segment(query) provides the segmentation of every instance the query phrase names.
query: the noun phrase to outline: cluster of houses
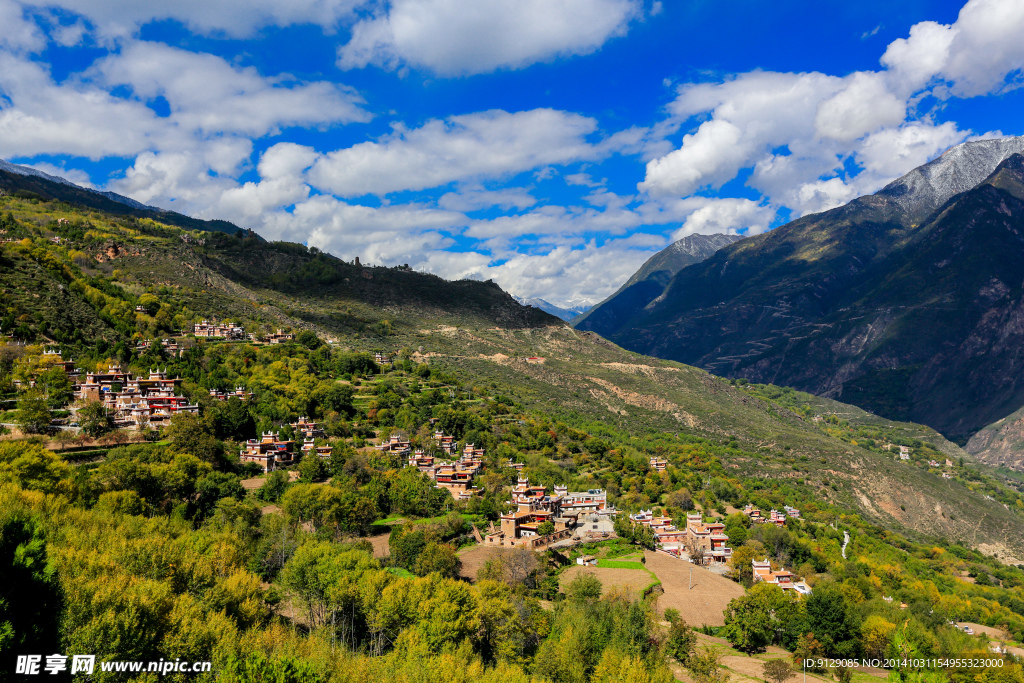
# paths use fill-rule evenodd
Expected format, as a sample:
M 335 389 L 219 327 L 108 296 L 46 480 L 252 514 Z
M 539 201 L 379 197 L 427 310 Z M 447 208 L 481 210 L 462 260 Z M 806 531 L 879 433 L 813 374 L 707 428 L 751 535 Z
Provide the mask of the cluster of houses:
M 683 529 L 677 528 L 670 517 L 654 516 L 652 510 L 641 511 L 629 517 L 633 522 L 651 528 L 657 548 L 673 556 L 682 558 L 684 554 L 693 562 L 699 564 L 725 564 L 732 556 L 732 549 L 727 546 L 730 537 L 724 533 L 725 525 L 717 522 L 704 522 L 700 512 L 687 512 L 686 525 Z
M 240 461 L 260 464 L 266 472 L 296 464 L 303 456 L 315 454 L 323 460 L 331 457 L 334 449 L 330 446 L 316 446 L 316 439 L 326 438 L 321 425 L 303 416 L 297 422 L 290 424 L 295 434 L 295 440 L 281 438 L 279 432 L 264 432 L 259 439 L 247 439 L 240 452 Z M 302 439 L 300 446 L 298 439 Z
M 253 333 L 246 334 L 242 326 L 231 323 L 220 323 L 204 320 L 193 325 L 192 333 L 195 337 L 204 338 L 221 338 L 229 340 L 238 340 L 247 339 L 253 342 L 263 342 L 271 344 L 279 344 L 294 341 L 296 334 L 278 329 L 273 333 L 259 336 Z
M 137 376 L 123 370 L 119 364 L 113 364 L 100 371 L 86 371 L 76 367 L 73 360 L 63 360 L 61 352 L 56 350 L 43 350 L 44 365 L 63 368 L 71 383 L 76 401 L 99 401 L 117 425 L 126 426 L 161 425 L 178 413 L 199 413 L 199 406 L 176 393 L 182 379 L 168 377 L 167 370 L 150 369 L 145 376 Z M 239 388 L 232 394 L 247 398 L 252 395 Z M 218 392 L 211 391 L 211 395 L 219 399 Z M 27 386 L 36 386 L 32 379 Z M 20 390 L 21 382 L 15 382 Z
M 794 574 L 784 569 L 778 570 L 772 570 L 770 561 L 766 559 L 760 561 L 755 559 L 752 563 L 753 571 L 753 580 L 755 584 L 762 582 L 778 586 L 785 591 L 793 591 L 802 595 L 809 595 L 812 591 L 811 587 L 803 580 L 797 580 Z
M 199 407 L 183 396 L 176 395 L 176 391 L 182 380 L 168 377 L 167 370 L 150 369 L 146 377 L 138 377 L 122 370 L 119 365 L 110 365 L 105 371 L 85 372 L 73 368 L 73 363 L 63 363 L 73 386 L 76 400 L 99 400 L 114 417 L 115 422 L 137 425 L 162 423 L 179 413 L 198 413 Z
M 215 321 L 203 320 L 186 329 L 185 333 L 198 338 L 211 339 L 240 340 L 247 339 L 254 343 L 264 342 L 271 344 L 278 344 L 294 341 L 296 334 L 278 329 L 274 333 L 258 336 L 253 333 L 246 334 L 244 327 L 231 323 L 219 323 Z M 158 343 L 172 356 L 179 356 L 182 350 L 181 346 L 173 339 L 166 339 L 156 340 L 142 340 L 136 344 L 136 351 L 143 352 Z M 144 312 L 143 307 L 137 305 L 136 312 Z
M 928 460 L 928 467 L 936 469 L 945 468 L 941 475 L 945 479 L 952 479 L 953 475 L 952 470 L 954 463 L 947 458 L 944 464 L 934 460 Z M 898 446 L 899 452 L 898 459 L 902 461 L 910 461 L 911 448 L 907 446 Z M 895 445 L 886 443 L 883 447 L 888 451 Z
M 544 486 L 530 485 L 528 478 L 519 477 L 511 493 L 511 503 L 515 509 L 500 516 L 498 528 L 492 525 L 483 538 L 483 545 L 495 547 L 524 547 L 530 549 L 538 549 L 571 538 L 586 519 L 593 521 L 604 519 L 606 525 L 610 527 L 610 519 L 618 512 L 607 504 L 607 491 L 600 489 L 591 489 L 585 492 L 570 492 L 566 486 L 555 486 L 550 495 Z M 551 532 L 542 534 L 542 528 L 547 522 L 551 522 Z
M 787 518 L 800 519 L 800 510 L 788 505 L 783 505 L 783 511 L 772 509 L 766 518 L 760 509 L 748 504 L 741 512 L 748 517 L 753 524 L 763 524 L 761 523 L 773 524 L 777 526 L 784 526 Z
M 940 468 L 945 468 L 941 475 L 945 479 L 952 479 L 953 475 L 952 471 L 951 471 L 954 466 L 953 462 L 947 458 L 945 461 L 944 465 L 934 460 L 929 460 L 929 467 L 937 469 Z
M 669 463 L 667 459 L 652 457 L 649 462 L 651 468 L 658 472 L 664 472 L 667 468 Z
M 234 390 L 230 391 L 216 390 L 210 390 L 209 394 L 212 399 L 220 401 L 226 401 L 233 397 L 243 401 L 249 401 L 253 396 L 252 392 L 246 391 L 244 387 L 236 386 Z
M 474 477 L 484 469 L 484 449 L 476 448 L 475 444 L 466 444 L 459 458 L 453 458 L 457 454 L 458 446 L 453 436 L 446 435 L 441 431 L 436 431 L 433 435 L 433 440 L 439 450 L 446 455 L 453 456 L 452 460 L 438 459 L 421 449 L 413 450 L 410 441 L 401 433 L 394 434 L 376 448 L 380 451 L 394 453 L 406 460 L 406 466 L 416 468 L 435 482 L 436 487 L 446 489 L 455 500 L 466 501 L 481 491 L 472 484 Z
M 544 486 L 531 485 L 528 479 L 521 476 L 512 490 L 509 504 L 515 508 L 500 517 L 498 527 L 491 523 L 489 530 L 479 540 L 485 545 L 495 547 L 521 547 L 536 549 L 573 537 L 575 528 L 586 519 L 596 527 L 605 526 L 611 528 L 610 519 L 617 511 L 608 506 L 606 490 L 594 489 L 584 492 L 570 492 L 565 486 L 556 486 L 551 494 Z M 468 443 L 459 454 L 457 439 L 438 430 L 432 435 L 435 450 L 452 459 L 442 459 L 419 449 L 413 450 L 410 440 L 401 432 L 395 433 L 375 448 L 382 453 L 393 453 L 404 459 L 407 467 L 414 467 L 434 481 L 437 487 L 447 490 L 455 500 L 467 500 L 481 491 L 472 485 L 474 477 L 484 470 L 485 450 Z M 521 472 L 524 465 L 510 460 L 505 465 Z M 546 522 L 551 522 L 551 529 L 544 528 Z
M 279 329 L 274 333 L 268 334 L 263 337 L 263 341 L 272 344 L 277 344 L 289 342 L 294 340 L 295 336 L 293 333 L 285 332 Z M 258 338 L 253 334 L 248 334 L 250 341 L 258 341 Z
M 200 322 L 194 324 L 192 334 L 198 338 L 211 338 L 238 339 L 238 340 L 245 339 L 246 335 L 243 327 L 232 323 L 223 323 L 211 322 L 204 319 Z
M 76 369 L 73 361 L 63 361 L 60 351 L 52 350 L 43 350 L 43 364 L 49 367 L 62 367 L 73 383 L 77 375 L 81 371 Z M 35 380 L 31 379 L 24 383 L 18 379 L 14 379 L 13 384 L 19 390 L 36 387 Z M 7 346 L 25 346 L 25 341 L 17 341 L 19 342 L 8 343 Z
M 137 352 L 143 353 L 158 343 L 166 353 L 173 357 L 180 356 L 182 350 L 179 344 L 174 339 L 164 338 L 158 341 L 152 340 L 141 340 L 137 343 L 135 348 Z

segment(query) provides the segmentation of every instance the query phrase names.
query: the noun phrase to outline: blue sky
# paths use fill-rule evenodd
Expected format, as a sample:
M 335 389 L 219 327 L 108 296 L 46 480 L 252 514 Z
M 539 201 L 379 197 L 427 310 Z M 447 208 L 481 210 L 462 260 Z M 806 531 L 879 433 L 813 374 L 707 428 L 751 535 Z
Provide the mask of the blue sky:
M 364 263 L 409 264 L 451 278 L 492 278 L 512 293 L 562 304 L 598 301 L 619 286 L 651 254 L 690 232 L 764 232 L 794 217 L 836 206 L 879 187 L 957 143 L 979 136 L 1023 134 L 1024 2 L 1009 0 L 871 2 L 607 0 L 187 0 L 147 4 L 132 0 L 0 0 L 0 157 L 190 215 L 231 220 L 273 239 L 297 240 Z

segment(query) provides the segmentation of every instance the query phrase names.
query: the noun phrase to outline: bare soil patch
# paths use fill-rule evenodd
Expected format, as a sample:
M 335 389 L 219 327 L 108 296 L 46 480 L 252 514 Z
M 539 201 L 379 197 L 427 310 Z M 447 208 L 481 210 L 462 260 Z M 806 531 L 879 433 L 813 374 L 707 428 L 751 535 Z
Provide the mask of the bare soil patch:
M 373 547 L 373 554 L 376 559 L 387 557 L 390 553 L 389 543 L 388 542 L 390 534 L 381 534 L 374 536 L 360 537 L 355 540 L 361 540 L 369 541 Z
M 969 627 L 973 630 L 975 634 L 981 633 L 995 639 L 1005 640 L 1007 639 L 1012 640 L 1004 630 L 979 624 L 972 622 L 957 622 L 958 626 L 962 628 L 965 626 Z
M 490 559 L 500 553 L 502 549 L 477 545 L 457 554 L 462 563 L 459 575 L 472 581 L 476 580 L 477 573 L 484 565 Z
M 728 655 L 722 658 L 723 665 L 741 676 L 758 681 L 763 681 L 763 668 L 765 661 L 770 659 L 783 658 L 788 660 L 792 657 L 790 653 L 786 653 L 785 657 L 774 655 L 767 657 L 762 656 Z M 817 683 L 829 683 L 830 679 L 826 678 L 819 674 L 808 673 L 806 677 L 808 681 L 813 681 Z M 802 672 L 797 674 L 791 681 L 802 681 Z
M 606 593 L 609 588 L 616 587 L 623 587 L 638 592 L 643 590 L 653 582 L 653 578 L 649 572 L 637 569 L 616 569 L 593 567 L 573 566 L 562 573 L 559 580 L 560 587 L 564 589 L 567 585 L 581 573 L 589 573 L 594 575 L 601 581 Z
M 659 599 L 659 608 L 663 610 L 670 607 L 677 609 L 684 620 L 692 626 L 698 627 L 702 625 L 717 626 L 724 625 L 724 611 L 729 601 L 745 594 L 744 588 L 739 584 L 705 569 L 660 553 L 645 551 L 646 567 L 655 574 L 660 581 L 665 592 Z M 694 587 L 689 588 L 691 567 Z
M 257 477 L 255 478 L 245 479 L 240 482 L 244 489 L 248 491 L 259 489 L 266 481 L 265 477 Z

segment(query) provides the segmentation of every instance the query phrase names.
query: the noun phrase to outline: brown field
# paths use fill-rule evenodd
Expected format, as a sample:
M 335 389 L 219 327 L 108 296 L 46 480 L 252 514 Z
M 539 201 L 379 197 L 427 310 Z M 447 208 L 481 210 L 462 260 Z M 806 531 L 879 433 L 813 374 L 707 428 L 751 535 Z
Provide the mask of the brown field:
M 377 536 L 360 537 L 356 540 L 365 540 L 370 542 L 373 547 L 373 555 L 377 558 L 382 558 L 389 555 L 390 551 L 388 542 L 390 534 L 375 535 Z
M 582 573 L 594 574 L 601 582 L 605 590 L 614 587 L 623 587 L 635 591 L 641 591 L 655 581 L 648 571 L 633 569 L 618 569 L 577 566 L 573 566 L 563 572 L 559 580 L 560 587 L 565 588 L 568 583 Z
M 1006 632 L 1002 629 L 986 626 L 972 622 L 957 622 L 959 627 L 969 626 L 976 634 L 983 634 L 996 639 L 1011 639 Z
M 501 552 L 502 549 L 498 548 L 476 545 L 458 554 L 462 564 L 459 574 L 463 577 L 475 582 L 478 570 L 483 567 L 485 563 L 495 555 Z
M 249 491 L 259 489 L 264 484 L 266 480 L 265 476 L 261 476 L 253 478 L 241 480 L 241 484 L 246 491 Z
M 665 593 L 658 600 L 659 609 L 676 608 L 687 623 L 696 627 L 703 625 L 718 626 L 724 625 L 724 610 L 731 599 L 744 595 L 745 591 L 741 585 L 705 569 L 660 553 L 646 551 L 645 555 L 647 568 L 654 573 L 661 582 Z M 688 588 L 691 567 L 693 579 L 693 589 Z

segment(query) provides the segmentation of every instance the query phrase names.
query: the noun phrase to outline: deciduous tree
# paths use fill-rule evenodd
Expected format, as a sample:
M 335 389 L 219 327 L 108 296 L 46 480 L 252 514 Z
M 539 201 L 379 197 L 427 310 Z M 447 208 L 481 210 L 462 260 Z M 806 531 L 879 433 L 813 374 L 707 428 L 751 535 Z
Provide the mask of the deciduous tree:
M 763 677 L 770 683 L 784 683 L 795 675 L 790 662 L 783 659 L 773 659 L 765 662 L 763 666 Z
M 39 389 L 29 389 L 20 396 L 17 405 L 16 421 L 23 432 L 27 434 L 39 434 L 48 431 L 51 420 L 49 402 Z

